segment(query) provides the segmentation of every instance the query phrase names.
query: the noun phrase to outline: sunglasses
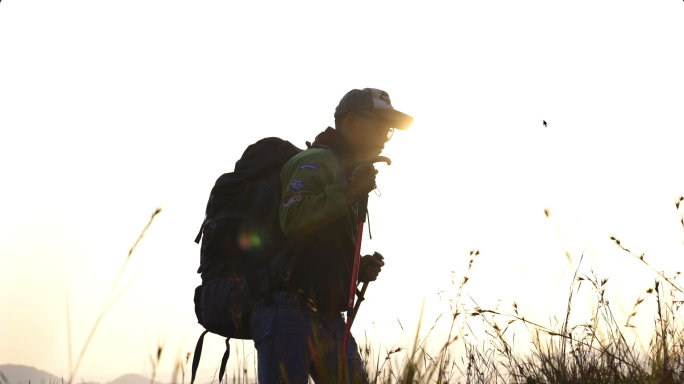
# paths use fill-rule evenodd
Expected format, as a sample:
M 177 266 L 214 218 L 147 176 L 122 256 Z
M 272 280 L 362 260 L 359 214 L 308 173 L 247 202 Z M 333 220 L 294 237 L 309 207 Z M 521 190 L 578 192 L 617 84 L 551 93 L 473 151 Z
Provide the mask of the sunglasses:
M 390 127 L 390 122 L 383 117 L 379 115 L 374 113 L 370 114 L 356 112 L 357 115 L 365 118 L 370 119 L 376 120 L 380 123 L 375 125 L 382 128 L 377 131 L 384 136 L 386 135 L 387 141 L 391 139 L 394 133 L 395 129 L 396 128 Z

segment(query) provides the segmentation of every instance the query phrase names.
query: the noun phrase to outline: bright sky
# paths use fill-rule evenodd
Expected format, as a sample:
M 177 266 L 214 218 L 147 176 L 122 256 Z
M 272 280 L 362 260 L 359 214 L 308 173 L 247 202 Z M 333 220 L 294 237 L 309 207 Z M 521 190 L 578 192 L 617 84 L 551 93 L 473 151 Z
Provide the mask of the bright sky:
M 611 276 L 609 291 L 616 306 L 628 312 L 640 292 L 653 283 L 654 274 L 608 240 L 613 234 L 659 269 L 671 272 L 682 269 L 682 228 L 673 200 L 684 193 L 682 158 L 684 87 L 684 3 L 673 0 L 565 1 L 355 2 L 95 1 L 4 0 L 0 6 L 0 161 L 3 176 L 0 202 L 0 364 L 24 364 L 67 376 L 68 364 L 65 295 L 69 296 L 75 359 L 130 248 L 157 205 L 164 208 L 134 254 L 120 286 L 140 275 L 101 323 L 83 360 L 77 379 L 106 382 L 124 373 L 149 373 L 148 355 L 160 337 L 167 340 L 158 379 L 168 383 L 176 353 L 192 350 L 202 329 L 196 322 L 192 305 L 193 288 L 198 284 L 199 247 L 193 243 L 211 187 L 218 176 L 231 170 L 246 146 L 265 136 L 279 136 L 301 147 L 333 122 L 334 107 L 349 89 L 369 87 L 387 90 L 396 108 L 416 117 L 412 129 L 395 134 L 385 153 L 394 161 L 391 167 L 378 165 L 382 198 L 370 198 L 372 241 L 365 237 L 362 251 L 384 253 L 387 263 L 378 282 L 372 284 L 354 327 L 357 339 L 376 325 L 376 337 L 391 345 L 402 337 L 396 318 L 413 334 L 422 298 L 426 297 L 426 322 L 431 323 L 444 308 L 436 293 L 450 287 L 450 271 L 464 275 L 472 247 L 481 250 L 466 291 L 484 307 L 516 300 L 524 312 L 538 321 L 565 306 L 569 271 L 554 291 L 554 286 L 567 266 L 564 245 L 576 261 L 586 248 L 583 272 L 592 266 L 600 276 Z M 208 337 L 199 378 L 209 380 L 223 352 L 223 339 Z

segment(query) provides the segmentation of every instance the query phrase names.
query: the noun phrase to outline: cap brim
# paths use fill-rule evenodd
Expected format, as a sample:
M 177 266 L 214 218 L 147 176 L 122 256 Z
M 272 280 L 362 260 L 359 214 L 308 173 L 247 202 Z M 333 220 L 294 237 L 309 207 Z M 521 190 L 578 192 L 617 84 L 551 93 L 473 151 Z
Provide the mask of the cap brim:
M 400 130 L 405 130 L 411 127 L 414 121 L 413 117 L 397 110 L 388 108 L 379 108 L 371 110 L 386 119 L 390 121 L 392 125 L 391 127 Z

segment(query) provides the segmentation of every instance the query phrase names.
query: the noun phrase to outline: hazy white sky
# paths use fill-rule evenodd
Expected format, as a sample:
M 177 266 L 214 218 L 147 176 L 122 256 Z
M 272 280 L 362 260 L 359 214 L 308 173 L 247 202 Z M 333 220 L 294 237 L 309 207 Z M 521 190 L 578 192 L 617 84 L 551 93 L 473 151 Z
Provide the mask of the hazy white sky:
M 193 243 L 211 186 L 220 174 L 230 171 L 246 146 L 265 136 L 279 136 L 301 147 L 332 122 L 334 108 L 348 89 L 372 87 L 388 91 L 396 108 L 416 117 L 412 129 L 395 134 L 385 153 L 394 160 L 391 167 L 379 165 L 381 198 L 370 198 L 372 240 L 364 239 L 363 252 L 381 251 L 388 262 L 378 282 L 372 284 L 353 331 L 359 337 L 375 323 L 377 338 L 391 344 L 402 336 L 396 317 L 413 333 L 422 297 L 427 297 L 426 321 L 431 321 L 446 307 L 437 300 L 437 291 L 449 288 L 450 271 L 463 275 L 472 247 L 481 251 L 466 289 L 483 307 L 516 300 L 527 315 L 538 320 L 564 306 L 569 276 L 553 289 L 566 266 L 564 245 L 576 261 L 586 248 L 585 268 L 611 278 L 609 292 L 626 312 L 654 275 L 607 240 L 613 234 L 657 267 L 670 272 L 682 269 L 682 230 L 673 200 L 684 193 L 682 158 L 684 87 L 684 3 L 673 0 L 382 2 L 79 1 L 4 0 L 0 6 L 0 158 L 2 177 L 0 197 L 0 364 L 27 364 L 58 374 L 68 372 L 65 294 L 70 298 L 75 356 L 82 344 L 129 249 L 157 205 L 164 208 L 135 253 L 121 284 L 141 274 L 103 321 L 86 354 L 77 377 L 104 382 L 124 373 L 150 371 L 146 359 L 159 337 L 168 338 L 159 380 L 168 382 L 177 351 L 191 351 L 202 329 L 195 321 L 192 304 L 200 248 Z M 224 349 L 221 337 L 207 338 L 199 379 L 210 379 Z M 543 216 L 546 206 L 553 212 L 550 221 Z

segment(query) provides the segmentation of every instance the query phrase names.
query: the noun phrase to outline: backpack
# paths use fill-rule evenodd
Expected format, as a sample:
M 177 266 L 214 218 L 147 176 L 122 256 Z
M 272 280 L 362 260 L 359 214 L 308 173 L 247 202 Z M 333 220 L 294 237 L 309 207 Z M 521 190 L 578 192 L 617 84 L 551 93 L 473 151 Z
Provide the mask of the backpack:
M 194 295 L 195 312 L 199 324 L 205 328 L 197 343 L 193 359 L 191 384 L 194 384 L 202 349 L 204 336 L 209 332 L 226 337 L 226 350 L 222 359 L 219 374 L 219 384 L 222 380 L 230 352 L 229 339 L 251 339 L 249 324 L 253 301 L 268 297 L 272 289 L 282 282 L 296 262 L 296 256 L 291 256 L 289 261 L 284 258 L 295 245 L 294 241 L 287 238 L 281 230 L 279 222 L 279 209 L 282 191 L 280 176 L 283 165 L 291 158 L 302 151 L 289 142 L 275 137 L 269 137 L 250 145 L 236 163 L 234 171 L 220 176 L 211 191 L 205 211 L 205 217 L 195 241 L 198 245 L 201 239 L 200 266 L 197 272 L 202 274 L 202 284 L 196 287 Z

